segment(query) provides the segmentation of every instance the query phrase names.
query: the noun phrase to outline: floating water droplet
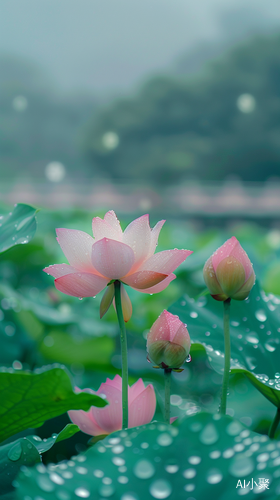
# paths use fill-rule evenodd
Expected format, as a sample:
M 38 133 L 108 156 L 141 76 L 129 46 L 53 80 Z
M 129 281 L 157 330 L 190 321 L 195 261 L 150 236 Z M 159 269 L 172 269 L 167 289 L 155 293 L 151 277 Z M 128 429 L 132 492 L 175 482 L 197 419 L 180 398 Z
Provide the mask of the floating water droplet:
M 211 459 L 216 459 L 220 457 L 221 455 L 221 451 L 217 450 L 213 450 L 215 451 L 212 451 L 209 455 Z
M 163 499 L 167 498 L 171 495 L 172 491 L 172 487 L 170 483 L 168 481 L 164 480 L 157 480 L 152 483 L 149 489 L 150 494 L 155 498 L 158 499 Z
M 241 424 L 237 421 L 233 421 L 235 422 L 231 422 L 226 428 L 226 432 L 231 436 L 235 436 L 239 434 L 242 430 L 243 428 Z
M 16 461 L 20 459 L 22 452 L 22 447 L 20 442 L 17 442 L 8 452 L 8 458 L 12 461 Z
M 246 337 L 245 337 L 248 342 L 254 344 L 258 344 L 259 342 L 259 340 L 255 334 L 254 336 L 254 332 L 249 333 L 251 334 L 246 335 Z
M 90 495 L 90 491 L 87 489 L 83 487 L 79 487 L 75 489 L 75 493 L 78 497 L 83 498 L 88 498 Z
M 163 433 L 159 435 L 157 439 L 157 443 L 161 446 L 168 446 L 172 444 L 173 440 L 173 439 L 169 433 Z
M 118 479 L 117 479 L 120 484 L 127 484 L 129 482 L 129 478 L 125 476 L 119 476 Z
M 36 478 L 36 480 L 38 485 L 43 491 L 50 492 L 54 490 L 55 488 L 55 487 L 54 483 L 50 481 L 50 480 L 46 475 L 42 476 L 41 475 Z
M 208 445 L 213 444 L 219 439 L 219 435 L 214 424 L 212 423 L 210 423 L 204 427 L 199 436 L 200 441 L 204 444 Z
M 188 363 L 192 361 L 191 355 L 189 354 L 186 359 L 186 363 Z
M 135 476 L 141 479 L 146 479 L 152 477 L 155 473 L 155 468 L 151 462 L 147 460 L 139 460 L 135 465 L 133 469 Z
M 276 349 L 275 341 L 272 339 L 273 340 L 268 340 L 264 345 L 266 349 L 270 352 L 274 352 Z
M 105 498 L 112 496 L 115 492 L 115 488 L 111 485 L 103 485 L 99 488 L 99 494 L 103 497 L 107 497 Z
M 189 463 L 193 465 L 198 465 L 201 461 L 201 457 L 197 456 L 192 456 L 188 458 Z
M 195 477 L 196 475 L 196 470 L 192 468 L 188 469 L 187 468 L 184 472 L 183 470 L 183 476 L 187 479 L 191 479 Z
M 257 461 L 260 462 L 267 462 L 269 459 L 269 454 L 267 453 L 263 453 L 257 456 Z
M 102 478 L 104 476 L 104 472 L 101 470 L 97 469 L 93 471 L 93 475 L 98 478 Z
M 54 473 L 54 472 L 50 474 L 50 477 L 51 481 L 52 481 L 57 484 L 60 485 L 64 484 L 64 482 L 65 482 L 63 478 L 56 473 Z
M 255 314 L 257 320 L 263 322 L 267 320 L 267 316 L 265 311 L 262 309 L 260 309 L 256 311 Z
M 233 449 L 231 448 L 229 448 L 225 450 L 222 455 L 223 455 L 223 458 L 227 459 L 232 457 L 235 453 Z
M 194 491 L 195 487 L 195 484 L 191 483 L 188 484 L 184 486 L 184 490 L 188 492 Z
M 178 472 L 179 468 L 179 466 L 175 464 L 169 464 L 171 465 L 167 465 L 166 464 L 165 469 L 168 473 L 173 474 L 177 472 Z
M 120 445 L 116 445 L 118 446 L 114 446 L 112 449 L 112 452 L 116 454 L 119 454 L 123 452 L 124 450 L 124 446 Z
M 254 370 L 256 368 L 257 364 L 257 362 L 255 358 L 250 357 L 246 357 L 246 359 L 248 366 L 250 370 Z
M 139 500 L 139 497 L 135 495 L 137 494 L 131 493 L 125 493 L 125 494 L 121 496 L 120 500 Z
M 207 474 L 206 477 L 206 481 L 210 484 L 218 484 L 223 478 L 223 476 L 219 469 L 210 469 Z
M 246 476 L 251 473 L 254 469 L 254 462 L 250 457 L 246 457 L 243 453 L 243 455 L 235 455 L 228 469 L 231 475 L 235 477 L 242 477 Z
M 190 313 L 190 317 L 193 318 L 197 318 L 198 317 L 198 313 L 194 311 Z
M 88 470 L 84 467 L 76 467 L 76 472 L 79 474 L 86 475 L 88 472 Z
M 112 461 L 116 466 L 123 466 L 125 464 L 125 460 L 123 458 L 119 457 L 114 457 L 113 456 Z
M 70 500 L 70 494 L 66 491 L 64 490 L 58 489 L 57 488 L 56 495 L 58 499 L 59 500 Z

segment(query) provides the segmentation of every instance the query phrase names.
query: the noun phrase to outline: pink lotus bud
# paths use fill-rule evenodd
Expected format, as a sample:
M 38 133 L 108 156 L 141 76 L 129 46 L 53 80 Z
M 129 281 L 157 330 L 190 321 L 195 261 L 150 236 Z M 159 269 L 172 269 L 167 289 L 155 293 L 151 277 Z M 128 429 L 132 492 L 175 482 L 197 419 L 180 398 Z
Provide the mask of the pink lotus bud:
M 191 342 L 187 327 L 182 323 L 178 317 L 164 310 L 152 326 L 147 338 L 147 349 L 149 359 L 161 368 L 167 368 L 178 369 L 185 361 L 189 354 Z
M 87 392 L 98 395 L 105 398 L 109 403 L 106 407 L 100 408 L 92 406 L 88 412 L 80 410 L 70 410 L 68 414 L 72 422 L 80 427 L 80 430 L 87 434 L 95 436 L 109 434 L 118 430 L 122 429 L 122 378 L 117 374 L 113 380 L 107 379 L 105 383 L 102 383 L 97 393 L 90 389 L 84 389 L 83 392 Z M 152 419 L 154 415 L 156 406 L 156 398 L 154 388 L 150 383 L 146 388 L 141 378 L 136 383 L 128 387 L 128 427 L 130 428 L 149 423 Z M 76 392 L 81 392 L 80 388 L 75 388 Z
M 255 282 L 255 274 L 252 265 L 246 253 L 234 236 L 229 239 L 219 248 L 214 253 L 206 262 L 203 271 L 204 280 L 213 298 L 219 301 L 224 301 L 230 298 L 237 300 L 243 300 L 247 298 L 251 289 Z

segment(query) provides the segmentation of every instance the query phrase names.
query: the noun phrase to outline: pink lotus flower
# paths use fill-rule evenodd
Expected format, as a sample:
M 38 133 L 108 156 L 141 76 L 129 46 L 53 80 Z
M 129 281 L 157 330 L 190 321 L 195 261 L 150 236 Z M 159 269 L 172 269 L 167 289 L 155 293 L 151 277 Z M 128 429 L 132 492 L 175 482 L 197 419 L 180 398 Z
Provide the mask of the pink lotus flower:
M 251 263 L 248 256 L 236 238 L 233 236 L 224 243 L 206 262 L 203 270 L 204 280 L 213 298 L 220 301 L 224 301 L 230 298 L 237 300 L 244 300 L 248 295 L 255 282 L 255 274 Z
M 159 221 L 152 230 L 149 225 L 149 215 L 144 215 L 130 223 L 123 233 L 114 211 L 110 211 L 105 214 L 104 220 L 98 217 L 93 218 L 92 227 L 94 238 L 82 231 L 69 229 L 57 229 L 57 239 L 70 264 L 56 264 L 43 269 L 46 273 L 51 274 L 55 279 L 55 285 L 58 290 L 66 294 L 78 297 L 86 297 L 95 296 L 108 285 L 100 306 L 100 312 L 101 318 L 106 312 L 114 299 L 114 281 L 119 280 L 122 284 L 121 289 L 124 318 L 127 322 L 132 312 L 131 303 L 124 288 L 123 283 L 143 293 L 156 293 L 165 289 L 176 276 L 172 272 L 193 252 L 188 250 L 167 250 L 155 254 L 159 233 L 165 221 Z
M 120 376 L 116 375 L 113 380 L 107 378 L 106 383 L 102 383 L 97 393 L 90 389 L 81 390 L 75 387 L 76 392 L 87 392 L 105 397 L 109 403 L 105 408 L 100 408 L 92 406 L 88 412 L 80 410 L 73 410 L 68 412 L 71 421 L 79 427 L 84 433 L 96 436 L 105 434 L 109 434 L 118 430 L 122 429 L 122 380 Z M 146 388 L 141 378 L 136 383 L 128 387 L 128 426 L 129 428 L 149 423 L 152 419 L 154 415 L 156 406 L 156 400 L 154 388 L 150 383 Z
M 178 317 L 164 310 L 152 326 L 147 337 L 147 344 L 148 358 L 158 366 L 164 368 L 179 369 L 189 355 L 191 343 L 188 331 L 184 323 L 182 323 Z

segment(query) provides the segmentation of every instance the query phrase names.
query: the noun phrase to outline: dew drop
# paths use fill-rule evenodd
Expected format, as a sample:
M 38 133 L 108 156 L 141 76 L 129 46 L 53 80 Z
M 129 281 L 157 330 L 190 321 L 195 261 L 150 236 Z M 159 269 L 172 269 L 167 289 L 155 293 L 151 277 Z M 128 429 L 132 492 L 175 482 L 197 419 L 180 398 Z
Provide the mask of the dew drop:
M 198 465 L 201 461 L 201 457 L 197 456 L 192 456 L 188 458 L 189 463 L 193 465 Z
M 274 352 L 276 350 L 276 346 L 274 341 L 272 340 L 268 340 L 270 341 L 267 341 L 264 345 L 267 350 L 267 351 L 272 352 Z
M 125 493 L 125 494 L 121 496 L 120 500 L 137 500 L 140 498 L 133 493 Z
M 267 316 L 264 310 L 262 309 L 260 309 L 256 311 L 255 314 L 257 320 L 263 322 L 267 320 Z
M 263 453 L 257 456 L 257 461 L 260 462 L 267 462 L 269 459 L 269 454 L 267 453 Z
M 90 491 L 83 487 L 79 487 L 75 489 L 75 493 L 78 497 L 83 498 L 88 498 L 90 495 Z
M 157 439 L 157 443 L 161 446 L 168 446 L 172 444 L 173 440 L 173 439 L 169 433 L 163 433 L 159 435 Z
M 54 490 L 55 488 L 55 487 L 54 483 L 50 481 L 50 480 L 46 475 L 42 476 L 41 475 L 36 478 L 36 480 L 38 485 L 43 491 L 50 492 Z
M 206 476 L 206 481 L 210 484 L 216 484 L 220 482 L 223 478 L 223 476 L 221 472 L 217 469 L 212 469 L 210 470 L 209 470 Z
M 112 452 L 116 454 L 119 454 L 123 452 L 124 451 L 124 447 L 121 445 L 116 445 L 118 446 L 114 446 L 112 449 Z
M 187 479 L 191 479 L 195 477 L 196 475 L 196 470 L 192 468 L 188 469 L 187 469 L 183 472 L 183 476 Z
M 189 354 L 186 359 L 186 363 L 188 363 L 192 361 L 191 355 Z
M 254 469 L 254 464 L 253 460 L 249 457 L 247 457 L 243 454 L 244 455 L 237 455 L 233 458 L 228 470 L 229 470 L 230 474 L 235 477 L 242 477 L 246 476 L 251 473 Z
M 67 491 L 63 490 L 58 490 L 56 491 L 56 495 L 58 499 L 59 500 L 70 500 L 70 495 Z
M 233 421 L 235 422 L 231 422 L 226 428 L 226 432 L 231 436 L 235 436 L 239 434 L 242 430 L 243 428 L 241 424 L 237 421 Z
M 259 343 L 259 339 L 253 334 L 255 332 L 251 332 L 253 333 L 246 335 L 246 337 L 245 337 L 248 342 L 253 344 L 257 344 Z
M 137 500 L 140 498 L 133 493 L 125 493 L 125 494 L 121 496 L 120 500 Z
M 173 465 L 167 465 L 166 464 L 165 469 L 168 473 L 173 474 L 177 472 L 178 472 L 179 468 L 179 466 L 175 464 Z
M 17 442 L 8 452 L 8 458 L 12 461 L 16 461 L 20 459 L 22 452 L 22 447 L 20 442 Z
M 147 460 L 139 460 L 135 465 L 133 471 L 136 477 L 140 478 L 141 479 L 146 479 L 152 477 L 155 473 L 155 468 L 151 462 Z
M 112 496 L 115 492 L 115 488 L 111 485 L 103 485 L 99 488 L 99 494 L 103 497 L 107 497 L 105 498 Z
M 53 472 L 53 473 L 50 474 L 50 477 L 51 481 L 52 481 L 57 484 L 60 485 L 64 484 L 64 482 L 65 482 L 63 478 L 58 475 L 58 474 Z
M 167 498 L 171 495 L 172 491 L 172 487 L 170 483 L 168 481 L 164 480 L 157 480 L 152 483 L 149 489 L 150 494 L 155 498 L 158 499 L 163 499 Z
M 202 431 L 201 432 L 199 436 L 200 441 L 204 444 L 208 445 L 213 444 L 219 439 L 219 435 L 214 424 L 210 423 L 211 424 L 206 425 Z
M 93 471 L 93 475 L 98 478 L 102 478 L 104 476 L 104 472 L 101 470 L 97 469 Z
M 119 457 L 114 457 L 113 456 L 112 461 L 116 466 L 123 466 L 125 464 L 125 460 L 123 458 Z
M 194 311 L 193 310 L 190 314 L 190 317 L 193 318 L 197 318 L 198 317 L 198 313 Z

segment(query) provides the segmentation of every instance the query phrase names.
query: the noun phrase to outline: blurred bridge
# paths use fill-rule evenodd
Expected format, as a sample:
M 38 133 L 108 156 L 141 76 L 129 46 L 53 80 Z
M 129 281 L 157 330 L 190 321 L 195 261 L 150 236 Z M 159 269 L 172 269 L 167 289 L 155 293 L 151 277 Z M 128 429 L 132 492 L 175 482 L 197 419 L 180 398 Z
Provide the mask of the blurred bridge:
M 186 217 L 210 217 L 227 218 L 231 217 L 246 218 L 280 218 L 280 182 L 256 183 L 229 182 L 223 183 L 205 183 L 189 182 L 176 187 L 167 188 L 156 191 L 150 187 L 125 184 L 101 183 L 95 184 L 92 180 L 87 183 L 59 183 L 55 184 L 49 182 L 33 183 L 15 182 L 14 184 L 0 183 L 0 203 L 9 205 L 17 203 L 27 203 L 37 207 L 56 209 L 75 207 L 91 210 L 106 210 L 111 209 L 123 213 L 142 213 L 146 211 L 156 214 Z

